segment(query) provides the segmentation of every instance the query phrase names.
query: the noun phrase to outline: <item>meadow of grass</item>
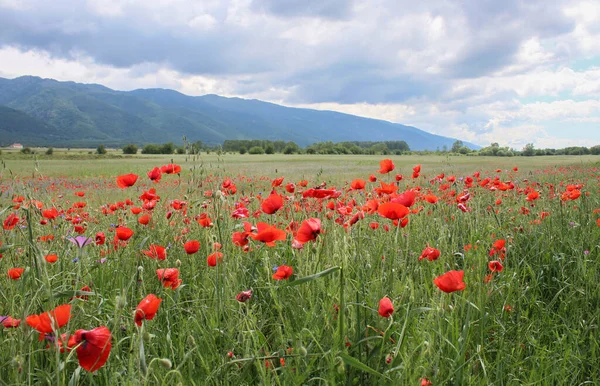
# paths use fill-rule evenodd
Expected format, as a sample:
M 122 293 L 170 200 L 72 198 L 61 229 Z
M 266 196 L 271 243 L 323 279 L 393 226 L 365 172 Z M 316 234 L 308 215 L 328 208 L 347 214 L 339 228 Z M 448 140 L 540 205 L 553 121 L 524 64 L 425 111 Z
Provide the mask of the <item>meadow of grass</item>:
M 0 261 L 0 315 L 22 320 L 16 328 L 5 318 L 1 329 L 0 384 L 97 385 L 111 384 L 349 384 L 432 385 L 593 384 L 600 382 L 598 321 L 600 298 L 598 157 L 528 157 L 506 158 L 428 156 L 391 156 L 395 170 L 379 174 L 381 156 L 213 155 L 144 156 L 88 159 L 4 157 L 1 182 L 2 257 Z M 110 329 L 110 356 L 100 368 L 89 371 L 80 366 L 83 357 L 96 361 L 108 349 L 106 342 L 96 348 L 93 333 L 83 336 L 74 332 L 102 327 Z M 70 316 L 61 324 L 52 313 L 51 331 L 42 336 L 31 317 L 67 304 L 71 306 Z M 465 288 L 447 294 L 433 280 L 449 271 L 463 271 Z M 162 300 L 154 318 L 136 324 L 134 315 L 150 317 L 140 302 L 152 293 Z M 164 174 L 157 184 L 146 176 L 151 169 L 172 163 L 182 166 L 179 174 Z M 320 219 L 320 231 L 308 234 L 314 240 L 299 242 L 298 228 L 308 219 Z M 385 209 L 393 203 L 409 205 L 410 214 L 399 216 L 397 227 Z M 118 188 L 116 178 L 129 172 L 140 176 L 132 187 Z M 158 279 L 166 268 L 178 268 L 181 284 Z M 263 242 L 280 233 L 272 229 L 260 236 L 262 222 L 286 233 L 270 247 Z M 273 277 L 281 265 L 293 268 L 293 276 L 279 281 Z M 269 215 L 275 205 L 267 198 L 273 189 L 283 199 L 281 208 Z M 117 226 L 130 228 L 134 235 L 126 241 L 117 239 Z M 95 240 L 81 248 L 68 239 L 81 235 Z M 419 259 L 427 246 L 441 251 L 439 257 Z M 199 240 L 199 251 L 188 255 L 183 243 Z M 365 180 L 365 189 L 350 189 L 354 179 Z M 216 251 L 224 255 L 213 267 L 207 263 Z M 386 313 L 379 304 L 386 297 L 394 308 Z M 11 268 L 24 268 L 19 278 L 8 277 Z M 104 244 L 94 242 L 101 231 L 106 237 Z M 49 264 L 45 256 L 56 254 L 58 261 Z M 155 246 L 167 248 L 164 260 Z M 145 193 L 154 188 L 160 199 Z M 145 215 L 150 221 L 144 226 L 139 220 Z M 381 191 L 383 181 L 393 191 Z M 46 212 L 56 207 L 56 219 Z M 421 165 L 420 173 L 413 175 L 414 166 Z M 249 300 L 242 292 L 252 290 Z

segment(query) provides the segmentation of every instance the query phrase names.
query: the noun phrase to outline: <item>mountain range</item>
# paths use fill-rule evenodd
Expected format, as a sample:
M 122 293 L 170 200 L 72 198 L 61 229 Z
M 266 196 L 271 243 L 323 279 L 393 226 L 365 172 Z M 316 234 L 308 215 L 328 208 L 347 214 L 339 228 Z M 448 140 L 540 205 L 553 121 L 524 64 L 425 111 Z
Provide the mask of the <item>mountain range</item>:
M 0 145 L 5 146 L 17 141 L 26 146 L 82 147 L 121 146 L 130 143 L 141 145 L 148 143 L 183 143 L 183 137 L 192 142 L 199 140 L 208 145 L 217 145 L 228 139 L 260 139 L 293 141 L 302 146 L 324 141 L 386 141 L 405 140 L 412 150 L 433 150 L 452 147 L 456 139 L 432 134 L 411 126 L 336 112 L 287 107 L 263 101 L 221 97 L 216 95 L 190 96 L 169 89 L 141 89 L 130 91 L 116 91 L 100 85 L 58 81 L 31 76 L 25 76 L 13 79 L 0 78 Z M 466 146 L 476 150 L 479 146 L 465 142 Z

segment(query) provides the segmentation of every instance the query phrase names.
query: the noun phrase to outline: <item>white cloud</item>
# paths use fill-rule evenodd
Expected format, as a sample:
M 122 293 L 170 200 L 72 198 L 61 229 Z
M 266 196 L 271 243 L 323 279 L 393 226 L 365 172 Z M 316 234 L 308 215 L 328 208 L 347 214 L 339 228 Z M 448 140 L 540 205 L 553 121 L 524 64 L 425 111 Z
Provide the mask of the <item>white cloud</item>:
M 600 120 L 600 6 L 598 0 L 471 2 L 377 0 L 370 2 L 305 0 L 302 9 L 274 0 L 206 0 L 198 3 L 185 0 L 113 0 L 81 1 L 0 0 L 0 75 L 9 78 L 28 74 L 63 80 L 101 84 L 120 90 L 156 87 L 171 88 L 190 95 L 214 94 L 260 99 L 299 107 L 327 109 L 411 125 L 434 133 L 484 145 L 494 142 L 518 148 L 531 141 L 538 147 L 561 147 L 565 144 L 595 145 L 600 139 L 600 130 L 593 129 Z M 571 131 L 563 136 L 554 128 L 568 123 Z

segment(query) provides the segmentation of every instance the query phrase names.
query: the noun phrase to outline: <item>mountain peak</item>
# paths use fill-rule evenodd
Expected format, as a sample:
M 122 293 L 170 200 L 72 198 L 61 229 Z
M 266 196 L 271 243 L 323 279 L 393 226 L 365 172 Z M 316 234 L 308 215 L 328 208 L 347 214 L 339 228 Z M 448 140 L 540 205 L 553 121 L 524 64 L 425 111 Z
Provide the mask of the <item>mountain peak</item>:
M 0 104 L 19 111 L 31 118 L 29 122 L 43 122 L 44 130 L 53 132 L 50 136 L 41 135 L 38 131 L 16 126 L 11 129 L 13 133 L 21 133 L 20 142 L 30 145 L 41 144 L 94 147 L 100 144 L 119 146 L 129 143 L 137 144 L 174 142 L 180 144 L 184 136 L 191 141 L 200 140 L 208 144 L 215 145 L 229 139 L 262 139 L 292 141 L 302 146 L 321 141 L 406 141 L 412 150 L 434 150 L 445 147 L 450 148 L 456 139 L 435 135 L 410 126 L 337 112 L 288 107 L 258 100 L 235 97 L 224 97 L 214 94 L 192 97 L 170 89 L 153 88 L 128 91 L 116 91 L 101 85 L 59 81 L 31 76 L 23 76 L 15 79 L 4 79 L 0 84 Z M 0 131 L 0 143 L 8 142 L 4 131 Z M 30 87 L 37 82 L 44 85 L 40 87 Z M 465 143 L 474 149 L 478 146 Z

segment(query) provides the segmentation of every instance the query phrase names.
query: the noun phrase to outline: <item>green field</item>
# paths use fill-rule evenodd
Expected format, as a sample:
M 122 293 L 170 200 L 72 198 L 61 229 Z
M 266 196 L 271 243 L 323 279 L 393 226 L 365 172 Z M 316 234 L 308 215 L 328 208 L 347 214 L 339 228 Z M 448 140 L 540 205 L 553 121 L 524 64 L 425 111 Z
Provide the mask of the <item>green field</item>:
M 323 174 L 337 176 L 343 172 L 342 178 L 353 178 L 359 174 L 367 176 L 377 170 L 378 161 L 387 156 L 375 155 L 354 155 L 350 156 L 330 155 L 250 155 L 228 154 L 218 155 L 214 153 L 197 155 L 145 155 L 125 156 L 119 151 L 109 151 L 106 157 L 90 154 L 93 149 L 73 149 L 68 152 L 58 148 L 53 156 L 45 156 L 41 150 L 36 156 L 27 156 L 14 152 L 5 153 L 2 159 L 7 169 L 16 174 L 28 175 L 36 170 L 46 176 L 115 176 L 122 173 L 146 171 L 155 166 L 173 162 L 180 164 L 186 170 L 203 167 L 209 172 L 216 171 L 229 173 L 274 176 L 294 173 L 290 177 L 306 175 L 307 179 L 323 169 Z M 526 157 L 495 157 L 444 155 L 412 155 L 408 156 L 391 156 L 396 165 L 395 173 L 412 173 L 412 167 L 418 163 L 431 172 L 438 173 L 443 171 L 457 173 L 468 173 L 476 170 L 491 171 L 498 169 L 509 170 L 516 166 L 525 172 L 568 165 L 583 165 L 600 162 L 600 156 L 548 156 Z
M 0 315 L 22 320 L 18 326 L 1 328 L 0 385 L 214 384 L 401 385 L 514 385 L 599 384 L 600 228 L 599 156 L 500 157 L 450 156 L 197 155 L 98 157 L 74 149 L 47 157 L 3 153 L 1 176 L 2 257 L 0 261 Z M 51 328 L 40 337 L 41 327 L 30 318 L 68 304 L 71 313 L 62 324 L 51 314 Z M 462 271 L 466 288 L 448 293 L 433 280 L 450 271 Z M 152 183 L 146 173 L 154 168 L 172 163 L 182 166 L 179 174 L 163 174 L 159 183 Z M 110 356 L 106 341 L 96 348 L 93 333 L 76 334 L 102 326 L 110 330 Z M 385 207 L 402 202 L 410 213 L 397 218 L 409 222 L 397 227 Z M 105 243 L 79 247 L 67 239 L 80 235 L 94 239 L 100 231 L 107 237 Z M 162 299 L 153 319 L 139 302 L 151 293 Z M 309 234 L 314 240 L 298 242 L 307 219 L 319 219 L 320 231 Z M 130 172 L 139 176 L 133 187 L 117 188 L 116 177 Z M 178 268 L 181 285 L 160 278 L 166 268 Z M 266 223 L 284 233 L 271 247 L 265 243 L 276 231 L 260 233 Z M 384 175 L 378 172 L 382 158 L 392 159 L 396 169 Z M 269 215 L 272 189 L 282 198 L 282 206 Z M 275 280 L 276 267 L 293 267 L 292 277 Z M 126 241 L 117 239 L 117 226 L 130 228 L 134 235 Z M 193 254 L 185 253 L 184 242 L 198 240 L 201 248 Z M 391 315 L 383 315 L 379 302 L 387 297 L 393 306 Z M 428 246 L 440 251 L 439 257 L 419 259 Z M 91 358 L 102 365 L 88 372 L 84 358 Z M 366 181 L 365 189 L 349 189 L 356 178 Z M 235 296 L 252 289 L 252 297 L 241 303 Z M 241 206 L 249 209 L 245 218 L 232 217 Z M 222 260 L 211 266 L 209 256 L 221 251 Z M 23 268 L 19 278 L 8 277 L 11 268 Z M 167 248 L 165 260 L 158 258 L 157 246 Z M 57 209 L 56 218 L 43 217 L 49 208 Z M 381 181 L 398 190 L 385 193 Z M 245 237 L 246 246 L 235 243 L 235 237 Z M 414 192 L 414 202 L 407 203 L 407 191 Z M 51 264 L 46 257 L 55 253 L 59 259 Z M 271 186 L 277 177 L 284 177 L 280 186 Z M 155 187 L 159 200 L 146 192 Z M 420 174 L 413 177 L 414 166 L 421 165 Z M 492 272 L 490 262 L 504 267 Z M 143 215 L 150 219 L 146 226 L 139 221 Z M 318 187 L 315 198 L 308 189 Z

